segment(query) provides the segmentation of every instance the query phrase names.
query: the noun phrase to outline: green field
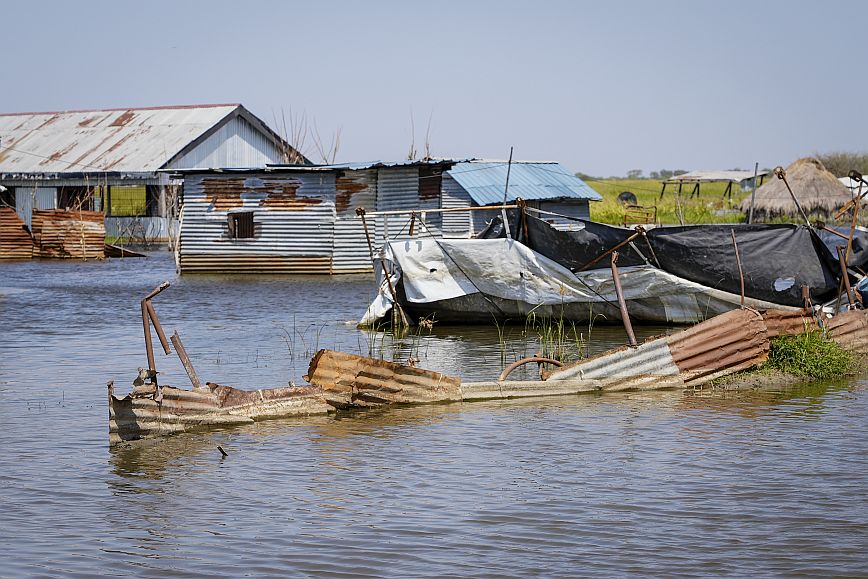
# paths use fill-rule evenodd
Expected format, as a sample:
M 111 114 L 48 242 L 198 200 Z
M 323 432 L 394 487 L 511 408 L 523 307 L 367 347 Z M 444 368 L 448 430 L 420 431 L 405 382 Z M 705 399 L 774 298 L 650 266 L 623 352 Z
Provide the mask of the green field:
M 616 198 L 623 191 L 629 191 L 636 195 L 639 206 L 657 206 L 657 222 L 667 224 L 679 224 L 676 186 L 668 185 L 662 199 L 660 194 L 662 187 L 661 181 L 649 179 L 607 179 L 603 180 L 587 179 L 586 183 L 603 196 L 603 202 L 590 202 L 590 217 L 594 221 L 619 225 L 623 223 L 625 212 L 623 205 Z M 750 196 L 750 191 L 742 192 L 739 186 L 733 185 L 732 198 L 724 197 L 726 183 L 707 183 L 701 185 L 699 197 L 689 198 L 694 186 L 685 184 L 680 198 L 681 211 L 685 224 L 745 222 L 744 213 L 728 211 L 737 208 L 743 199 Z

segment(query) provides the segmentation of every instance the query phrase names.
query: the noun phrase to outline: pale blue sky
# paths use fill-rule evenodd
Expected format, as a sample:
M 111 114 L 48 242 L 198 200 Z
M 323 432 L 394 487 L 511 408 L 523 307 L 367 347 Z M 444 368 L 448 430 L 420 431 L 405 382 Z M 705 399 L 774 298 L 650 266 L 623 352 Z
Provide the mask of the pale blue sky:
M 868 150 L 868 31 L 868 2 L 699 1 L 491 2 L 167 2 L 48 2 L 2 2 L 0 112 L 204 103 L 240 102 L 269 123 L 282 111 L 308 115 L 326 140 L 339 127 L 342 132 L 339 162 L 405 158 L 410 144 L 410 113 L 415 117 L 417 150 L 424 152 L 425 128 L 431 116 L 431 151 L 434 156 L 505 158 L 513 145 L 516 158 L 557 160 L 572 170 L 599 175 L 623 174 L 629 169 L 721 169 L 786 164 L 802 155 L 833 150 Z

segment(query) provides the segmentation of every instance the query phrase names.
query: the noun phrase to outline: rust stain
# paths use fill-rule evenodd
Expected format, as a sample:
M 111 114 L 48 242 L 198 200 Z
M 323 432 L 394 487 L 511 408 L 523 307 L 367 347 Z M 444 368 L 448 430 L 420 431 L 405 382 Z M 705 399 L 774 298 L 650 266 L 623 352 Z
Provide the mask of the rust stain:
M 130 123 L 135 117 L 135 113 L 131 110 L 127 110 L 118 116 L 109 126 L 123 127 Z
M 263 180 L 263 186 L 260 188 L 254 188 L 255 191 L 261 191 L 265 193 L 265 197 L 260 202 L 260 206 L 274 209 L 290 211 L 302 211 L 309 206 L 321 204 L 323 200 L 320 198 L 302 196 L 298 195 L 298 190 L 302 183 L 299 179 L 282 179 L 280 180 Z
M 94 116 L 90 116 L 84 119 L 78 123 L 79 128 L 80 127 L 88 127 L 100 118 L 99 114 Z
M 208 178 L 203 180 L 202 184 L 205 195 L 210 198 L 215 210 L 222 211 L 226 211 L 230 209 L 241 207 L 243 203 L 241 195 L 244 190 L 244 184 L 245 180 L 243 178 L 221 179 Z
M 368 191 L 368 183 L 363 179 L 356 179 L 343 175 L 339 175 L 336 179 L 335 185 L 336 189 L 336 212 L 340 214 L 345 212 L 350 208 L 353 195 L 363 192 Z
M 129 132 L 109 147 L 109 148 L 93 159 L 91 163 L 95 164 L 99 161 L 118 149 L 127 141 L 135 136 L 135 133 Z M 119 159 L 101 167 L 104 169 L 109 169 L 115 166 L 119 163 L 120 159 Z
M 74 143 L 70 143 L 64 148 L 54 152 L 47 158 L 40 161 L 39 165 L 43 166 L 53 162 L 63 161 L 63 158 L 75 148 L 76 143 L 72 142 Z
M 420 200 L 434 200 L 439 199 L 441 191 L 442 177 L 442 167 L 437 167 L 420 166 L 419 175 L 418 195 Z

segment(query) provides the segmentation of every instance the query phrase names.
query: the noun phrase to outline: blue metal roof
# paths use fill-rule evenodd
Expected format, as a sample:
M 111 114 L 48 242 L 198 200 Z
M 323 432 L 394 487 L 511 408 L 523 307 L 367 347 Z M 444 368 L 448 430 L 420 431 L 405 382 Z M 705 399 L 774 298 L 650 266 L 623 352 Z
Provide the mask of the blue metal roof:
M 514 162 L 510 169 L 507 202 L 512 202 L 519 197 L 528 200 L 577 199 L 599 201 L 603 198 L 583 181 L 557 163 L 543 162 Z M 480 206 L 503 203 L 508 162 L 475 161 L 458 163 L 447 172 L 451 176 L 466 190 L 473 200 Z

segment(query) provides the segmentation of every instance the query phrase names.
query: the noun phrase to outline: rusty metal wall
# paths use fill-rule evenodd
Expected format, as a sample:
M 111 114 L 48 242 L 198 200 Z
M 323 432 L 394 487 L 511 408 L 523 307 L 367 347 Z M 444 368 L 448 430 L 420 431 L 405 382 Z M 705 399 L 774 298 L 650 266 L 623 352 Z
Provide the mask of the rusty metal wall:
M 105 241 L 104 215 L 100 212 L 61 209 L 41 210 L 33 210 L 32 221 L 32 231 L 34 243 L 34 255 L 39 257 L 60 258 L 101 259 L 104 257 Z
M 356 208 L 363 208 L 371 212 L 376 206 L 377 192 L 377 169 L 341 171 L 336 174 L 335 182 L 336 196 L 336 219 L 334 229 L 333 273 L 372 273 L 373 269 L 370 253 L 361 218 L 356 215 Z M 377 248 L 377 219 L 368 216 L 367 221 L 372 243 Z
M 764 310 L 762 314 L 767 330 L 769 338 L 785 335 L 797 335 L 807 331 L 818 329 L 814 317 L 799 310 L 776 310 Z
M 854 310 L 836 315 L 826 322 L 826 327 L 829 337 L 843 348 L 851 352 L 862 354 L 868 354 L 868 314 L 863 310 Z
M 264 173 L 234 175 L 205 174 L 188 176 L 185 183 L 178 259 L 181 272 L 201 271 L 309 273 L 331 273 L 335 216 L 334 174 L 330 172 L 274 174 Z M 235 211 L 253 211 L 255 237 L 250 239 L 229 239 L 228 214 Z
M 34 249 L 34 245 L 31 236 L 27 232 L 23 221 L 13 209 L 6 207 L 0 207 L 0 259 L 29 259 L 33 257 Z

